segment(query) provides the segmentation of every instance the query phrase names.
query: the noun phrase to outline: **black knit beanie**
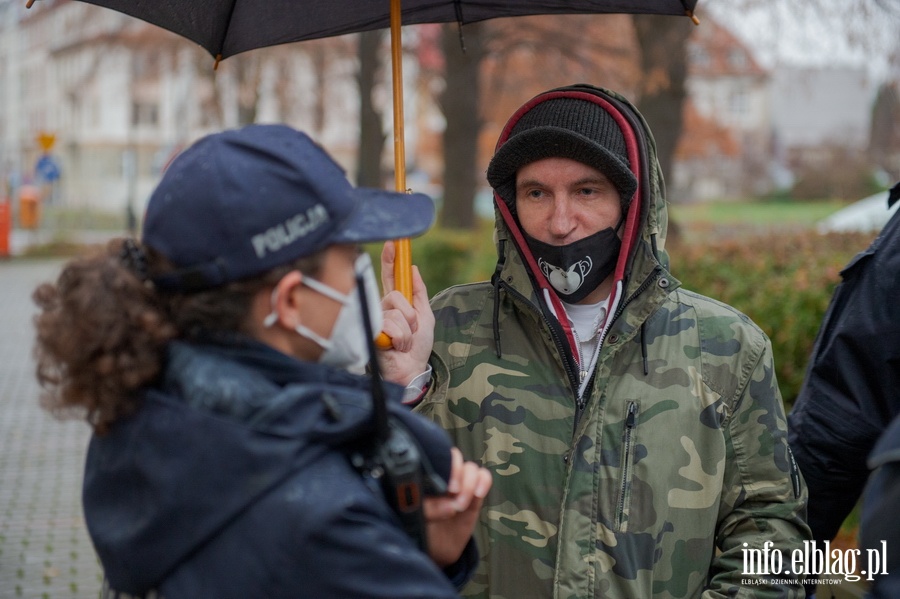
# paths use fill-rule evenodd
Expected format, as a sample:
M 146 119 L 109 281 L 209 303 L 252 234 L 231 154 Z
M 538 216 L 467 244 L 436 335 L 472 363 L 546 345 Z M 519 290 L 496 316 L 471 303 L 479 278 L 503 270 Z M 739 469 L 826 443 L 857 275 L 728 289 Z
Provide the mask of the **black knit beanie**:
M 497 150 L 489 165 L 487 172 L 488 182 L 515 213 L 515 176 L 521 167 L 541 159 L 555 157 L 569 158 L 581 162 L 597 169 L 610 179 L 620 195 L 624 215 L 637 187 L 637 180 L 630 169 L 624 135 L 612 116 L 599 104 L 580 98 L 556 97 L 539 103 L 521 116 L 512 129 L 507 139 Z

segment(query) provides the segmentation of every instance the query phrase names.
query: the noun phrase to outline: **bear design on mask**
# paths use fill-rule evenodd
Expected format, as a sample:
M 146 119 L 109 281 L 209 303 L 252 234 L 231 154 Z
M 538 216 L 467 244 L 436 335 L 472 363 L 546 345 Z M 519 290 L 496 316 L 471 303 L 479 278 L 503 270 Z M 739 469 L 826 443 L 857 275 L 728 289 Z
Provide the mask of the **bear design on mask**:
M 539 261 L 539 266 L 552 286 L 561 293 L 566 295 L 571 294 L 578 290 L 582 284 L 586 275 L 589 273 L 592 267 L 592 261 L 590 257 L 585 258 L 571 265 L 568 270 L 564 270 L 541 259 Z

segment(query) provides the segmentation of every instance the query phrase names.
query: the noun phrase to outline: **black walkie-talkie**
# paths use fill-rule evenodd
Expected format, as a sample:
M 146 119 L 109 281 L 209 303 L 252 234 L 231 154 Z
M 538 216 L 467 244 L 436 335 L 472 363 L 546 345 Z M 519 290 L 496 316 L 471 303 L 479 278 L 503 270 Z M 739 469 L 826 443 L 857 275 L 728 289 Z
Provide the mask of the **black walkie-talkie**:
M 368 308 L 365 283 L 358 274 L 356 278 L 370 360 L 371 390 L 373 398 L 376 433 L 374 454 L 372 458 L 383 472 L 380 479 L 383 491 L 389 503 L 401 520 L 403 528 L 424 553 L 428 551 L 426 530 L 423 508 L 424 488 L 422 456 L 416 442 L 404 427 L 392 423 L 388 418 L 385 396 L 374 344 L 374 335 Z

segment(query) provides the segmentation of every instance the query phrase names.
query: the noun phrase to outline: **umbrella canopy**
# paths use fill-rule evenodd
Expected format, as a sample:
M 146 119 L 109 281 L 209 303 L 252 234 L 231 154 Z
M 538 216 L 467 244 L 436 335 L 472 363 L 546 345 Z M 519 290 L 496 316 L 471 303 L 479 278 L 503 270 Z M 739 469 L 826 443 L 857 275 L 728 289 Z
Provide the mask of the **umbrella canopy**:
M 136 17 L 181 35 L 197 43 L 219 60 L 256 48 L 390 27 L 391 10 L 389 0 L 365 0 L 349 2 L 336 0 L 146 0 L 82 0 Z M 402 0 L 401 25 L 452 22 L 468 24 L 493 18 L 545 14 L 629 13 L 634 14 L 692 15 L 698 0 L 542 0 Z

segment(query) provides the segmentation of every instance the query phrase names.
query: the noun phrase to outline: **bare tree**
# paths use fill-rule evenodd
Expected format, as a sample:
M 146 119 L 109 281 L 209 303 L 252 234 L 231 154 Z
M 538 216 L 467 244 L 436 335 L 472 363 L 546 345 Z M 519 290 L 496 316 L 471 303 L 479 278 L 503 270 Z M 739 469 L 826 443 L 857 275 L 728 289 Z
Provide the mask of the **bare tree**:
M 442 225 L 451 228 L 472 229 L 475 224 L 474 199 L 477 186 L 476 173 L 478 136 L 481 126 L 479 114 L 480 88 L 479 68 L 485 55 L 485 26 L 482 22 L 465 27 L 465 47 L 461 47 L 460 38 L 452 25 L 444 27 L 442 44 L 446 63 L 445 86 L 440 98 L 440 105 L 446 119 L 443 143 L 445 165 Z
M 640 15 L 633 18 L 641 51 L 642 83 L 638 107 L 650 126 L 656 142 L 658 156 L 664 179 L 671 182 L 674 152 L 682 132 L 683 108 L 686 96 L 687 60 L 687 41 L 694 26 L 690 20 L 651 15 Z
M 474 200 L 479 187 L 484 185 L 484 169 L 497 133 L 515 108 L 534 94 L 552 87 L 581 82 L 598 83 L 624 91 L 632 89 L 635 81 L 633 32 L 628 17 L 606 15 L 590 17 L 579 14 L 502 19 L 467 25 L 460 31 L 455 24 L 444 26 L 442 45 L 445 57 L 444 86 L 440 99 L 440 106 L 446 119 L 443 144 L 445 164 L 443 181 L 445 189 L 442 222 L 446 227 L 471 228 L 475 225 Z M 480 142 L 486 125 L 490 125 L 486 145 Z
M 666 179 L 671 181 L 674 152 L 682 131 L 683 108 L 686 96 L 687 42 L 694 27 L 687 18 L 640 15 L 633 17 L 634 27 L 618 25 L 620 32 L 630 31 L 636 43 L 610 37 L 610 30 L 600 36 L 588 29 L 596 23 L 608 20 L 609 16 L 588 17 L 580 15 L 573 18 L 544 16 L 494 20 L 482 24 L 480 30 L 468 25 L 463 29 L 467 50 L 472 53 L 469 60 L 462 60 L 456 25 L 445 26 L 446 85 L 439 103 L 446 117 L 444 184 L 446 188 L 443 221 L 447 226 L 471 227 L 475 216 L 469 205 L 483 179 L 485 149 L 479 146 L 479 135 L 496 140 L 498 113 L 506 115 L 530 95 L 547 87 L 533 87 L 536 80 L 548 81 L 554 75 L 566 78 L 554 84 L 572 83 L 580 73 L 580 80 L 609 87 L 637 100 L 637 105 L 649 123 L 657 143 L 658 155 Z M 826 0 L 811 0 L 807 3 L 777 2 L 779 10 L 793 11 L 802 22 L 825 21 L 840 14 L 844 38 L 857 47 L 873 49 L 872 23 L 889 11 L 900 12 L 900 0 L 881 0 L 847 14 Z M 742 11 L 757 10 L 774 14 L 772 0 L 736 0 L 715 12 L 742 17 Z M 639 61 L 634 69 L 610 67 L 617 61 L 628 63 L 635 43 L 639 48 Z M 469 176 L 473 156 L 482 156 L 475 164 L 475 178 Z M 471 101 L 477 93 L 480 97 L 480 111 L 476 111 Z M 778 38 L 793 37 L 782 30 Z
M 872 118 L 870 132 L 869 151 L 872 161 L 886 171 L 893 181 L 900 180 L 900 86 L 896 81 L 881 85 L 872 110 Z
M 381 47 L 383 40 L 382 31 L 367 31 L 359 35 L 357 56 L 359 65 L 357 77 L 360 99 L 360 134 L 357 176 L 357 185 L 369 187 L 382 187 L 382 153 L 386 137 L 382 125 L 382 115 L 375 105 L 373 94 L 382 69 Z

